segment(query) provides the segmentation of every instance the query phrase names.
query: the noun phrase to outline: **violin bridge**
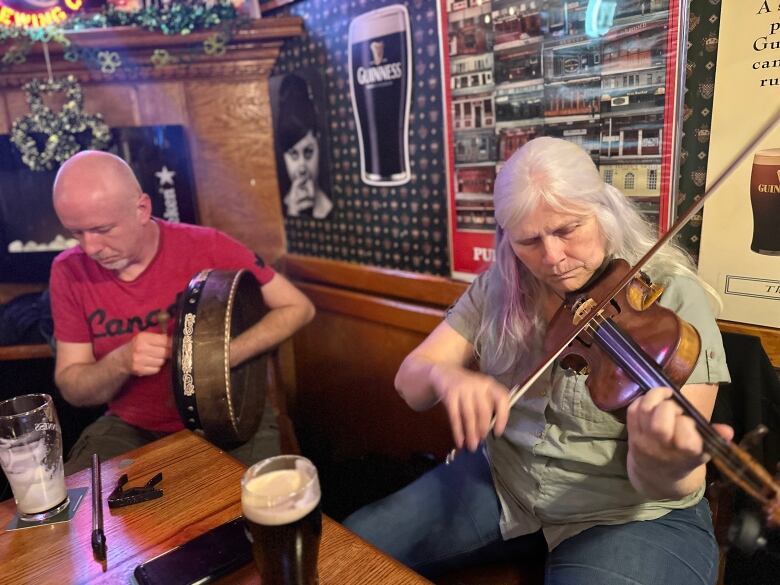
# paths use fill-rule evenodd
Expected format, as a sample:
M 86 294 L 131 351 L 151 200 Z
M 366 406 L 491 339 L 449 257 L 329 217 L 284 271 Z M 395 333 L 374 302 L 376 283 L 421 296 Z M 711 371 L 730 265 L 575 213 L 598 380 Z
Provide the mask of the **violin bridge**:
M 598 304 L 591 298 L 586 299 L 588 300 L 583 300 L 577 304 L 574 308 L 573 315 L 573 324 L 576 326 L 580 324 L 588 315 L 593 309 Z

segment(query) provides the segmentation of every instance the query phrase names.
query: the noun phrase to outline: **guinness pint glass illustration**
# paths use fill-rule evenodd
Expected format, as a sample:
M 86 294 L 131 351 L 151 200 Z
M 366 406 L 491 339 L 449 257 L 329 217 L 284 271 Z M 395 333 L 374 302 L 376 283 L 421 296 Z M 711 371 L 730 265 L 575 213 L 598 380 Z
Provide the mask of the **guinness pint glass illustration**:
M 780 189 L 780 148 L 760 150 L 755 153 L 752 168 L 750 192 L 754 228 L 751 249 L 756 253 L 771 255 L 780 255 Z
M 408 133 L 411 91 L 411 40 L 408 11 L 404 5 L 396 4 L 368 12 L 353 19 L 349 28 L 349 65 L 351 98 L 357 125 L 361 156 L 361 178 L 368 185 L 383 186 L 402 185 L 410 180 L 408 144 Z

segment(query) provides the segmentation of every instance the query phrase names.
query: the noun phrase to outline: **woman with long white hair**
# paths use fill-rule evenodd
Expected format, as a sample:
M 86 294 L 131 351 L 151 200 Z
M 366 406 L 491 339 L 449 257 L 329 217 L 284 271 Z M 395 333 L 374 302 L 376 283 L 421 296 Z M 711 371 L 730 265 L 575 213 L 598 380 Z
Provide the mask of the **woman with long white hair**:
M 527 143 L 504 164 L 495 181 L 496 262 L 469 287 L 440 324 L 403 362 L 396 377 L 396 389 L 414 410 L 423 410 L 441 402 L 448 413 L 455 444 L 463 450 L 450 465 L 441 465 L 404 489 L 351 515 L 344 524 L 373 544 L 428 577 L 476 562 L 523 558 L 547 547 L 546 584 L 590 584 L 715 583 L 718 555 L 708 504 L 703 498 L 706 460 L 701 437 L 665 388 L 654 388 L 629 405 L 625 424 L 595 406 L 586 387 L 587 371 L 564 370 L 555 362 L 511 409 L 507 389 L 525 380 L 539 364 L 548 323 L 561 306 L 564 296 L 596 281 L 610 261 L 621 257 L 633 265 L 654 243 L 654 231 L 623 194 L 603 181 L 587 152 L 567 141 L 543 136 Z M 680 249 L 667 245 L 644 269 L 665 290 L 658 302 L 695 326 L 703 343 L 698 361 L 682 392 L 707 419 L 712 413 L 718 384 L 729 380 L 722 343 L 711 306 L 718 303 L 714 292 L 698 279 L 690 260 Z M 718 426 L 718 431 L 730 439 L 732 429 Z

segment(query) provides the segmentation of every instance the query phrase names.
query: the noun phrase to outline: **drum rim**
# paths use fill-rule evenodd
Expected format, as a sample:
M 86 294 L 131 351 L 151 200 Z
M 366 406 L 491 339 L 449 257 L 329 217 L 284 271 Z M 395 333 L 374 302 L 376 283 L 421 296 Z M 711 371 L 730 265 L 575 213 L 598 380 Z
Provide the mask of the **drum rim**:
M 234 370 L 230 368 L 229 353 L 231 338 L 250 328 L 269 311 L 261 296 L 261 285 L 250 269 L 225 269 L 213 268 L 199 271 L 180 295 L 173 338 L 173 366 L 171 370 L 175 402 L 184 426 L 192 431 L 203 432 L 209 440 L 224 448 L 231 448 L 249 439 L 259 425 L 264 408 L 270 407 L 266 396 L 267 352 L 249 359 Z M 251 393 L 242 395 L 240 403 L 236 403 L 232 393 L 242 391 Z M 222 357 L 209 352 L 218 350 L 220 346 L 222 351 Z M 241 304 L 242 315 L 233 315 Z M 198 324 L 202 327 L 200 340 L 198 340 Z

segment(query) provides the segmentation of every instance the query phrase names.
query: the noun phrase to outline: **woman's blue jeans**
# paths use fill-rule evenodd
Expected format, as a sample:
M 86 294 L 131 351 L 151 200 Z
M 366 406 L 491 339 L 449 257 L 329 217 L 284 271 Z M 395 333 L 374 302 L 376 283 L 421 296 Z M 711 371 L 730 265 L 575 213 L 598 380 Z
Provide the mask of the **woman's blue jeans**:
M 473 453 L 461 452 L 451 465 L 440 465 L 400 491 L 357 511 L 346 519 L 344 524 L 370 543 L 423 575 L 432 578 L 444 572 L 478 563 L 535 558 L 545 554 L 546 546 L 541 532 L 504 541 L 499 530 L 500 506 L 493 485 L 487 460 L 482 452 Z M 718 567 L 718 548 L 714 538 L 710 512 L 706 499 L 691 508 L 672 511 L 659 519 L 593 527 L 563 542 L 547 555 L 545 573 L 546 585 L 710 585 L 716 582 Z

